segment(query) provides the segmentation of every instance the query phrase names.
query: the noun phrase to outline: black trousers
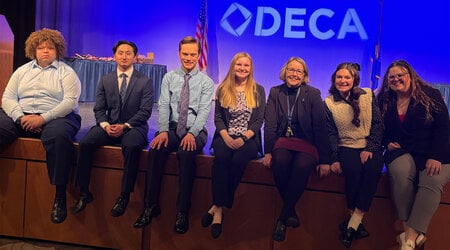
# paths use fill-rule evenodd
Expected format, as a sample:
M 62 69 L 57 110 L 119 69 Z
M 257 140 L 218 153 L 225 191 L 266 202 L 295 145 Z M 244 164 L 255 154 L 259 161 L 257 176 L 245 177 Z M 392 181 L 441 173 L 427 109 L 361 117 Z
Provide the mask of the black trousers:
M 178 194 L 176 205 L 177 212 L 189 212 L 191 205 L 191 198 L 194 178 L 196 173 L 196 168 L 195 157 L 198 153 L 202 152 L 207 140 L 207 134 L 205 130 L 200 132 L 200 134 L 195 138 L 197 151 L 189 151 L 183 150 L 179 147 L 181 140 L 176 134 L 176 130 L 170 129 L 168 133 L 169 142 L 167 148 L 162 145 L 160 149 L 149 149 L 148 160 L 148 167 L 146 179 L 145 196 L 144 201 L 145 199 L 146 206 L 159 203 L 159 198 L 161 189 L 162 173 L 168 157 L 171 152 L 176 152 L 179 165 Z
M 89 131 L 80 141 L 79 144 L 78 161 L 75 179 L 76 184 L 81 187 L 88 188 L 89 186 L 91 175 L 91 169 L 94 152 L 101 146 L 108 145 L 120 145 L 122 149 L 124 173 L 122 177 L 121 192 L 133 192 L 137 176 L 140 156 L 142 149 L 148 145 L 148 141 L 146 135 L 141 134 L 138 130 L 132 128 L 120 137 L 116 138 L 111 137 L 99 126 L 94 126 Z
M 19 137 L 29 137 L 41 139 L 43 145 L 46 151 L 46 157 L 48 174 L 51 185 L 67 185 L 71 167 L 72 167 L 74 152 L 74 148 L 73 144 L 75 136 L 79 130 L 81 125 L 81 117 L 77 114 L 73 112 L 64 117 L 55 119 L 45 124 L 42 129 L 42 133 L 31 133 L 24 130 L 18 125 L 8 116 L 6 114 L 3 109 L 0 109 L 0 149 L 2 149 Z
M 212 169 L 212 190 L 213 204 L 230 208 L 232 207 L 234 199 L 234 195 L 242 176 L 249 161 L 257 157 L 258 149 L 255 140 L 250 140 L 244 144 L 241 148 L 234 150 L 227 146 L 221 136 L 217 136 L 213 141 L 212 145 L 214 149 L 214 161 Z
M 345 190 L 348 209 L 353 210 L 357 208 L 363 211 L 368 211 L 374 195 L 377 189 L 378 182 L 381 176 L 381 172 L 383 167 L 383 159 L 381 151 L 374 152 L 372 159 L 370 159 L 364 164 L 361 163 L 360 156 L 362 149 L 355 149 L 344 147 L 339 147 L 339 157 L 341 166 L 345 180 Z
M 299 200 L 305 189 L 311 172 L 315 168 L 318 163 L 314 157 L 306 153 L 294 151 L 286 149 L 279 148 L 272 151 L 272 168 L 275 182 L 278 190 L 283 201 L 283 206 L 278 220 L 285 220 L 290 216 L 295 215 L 295 206 L 298 200 Z

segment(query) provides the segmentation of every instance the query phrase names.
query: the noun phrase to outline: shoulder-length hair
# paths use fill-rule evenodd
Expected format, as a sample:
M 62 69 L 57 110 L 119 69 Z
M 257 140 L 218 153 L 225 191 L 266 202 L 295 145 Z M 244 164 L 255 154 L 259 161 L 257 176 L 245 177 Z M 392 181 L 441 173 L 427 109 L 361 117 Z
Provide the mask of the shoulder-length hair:
M 309 70 L 307 66 L 305 61 L 302 58 L 298 57 L 290 57 L 285 63 L 282 67 L 280 71 L 279 77 L 280 81 L 281 79 L 284 83 L 286 79 L 286 72 L 287 66 L 290 62 L 295 61 L 299 62 L 303 67 L 304 69 L 304 77 L 302 83 L 303 84 L 307 84 L 310 82 L 309 75 Z
M 250 61 L 250 71 L 247 80 L 245 89 L 246 103 L 248 108 L 253 108 L 258 106 L 257 99 L 255 95 L 256 91 L 256 83 L 254 79 L 254 67 L 253 62 L 251 57 L 248 53 L 244 52 L 240 52 L 235 54 L 231 61 L 227 75 L 218 87 L 217 92 L 217 97 L 220 103 L 221 107 L 228 108 L 237 108 L 237 92 L 235 88 L 236 81 L 235 74 L 235 65 L 238 59 L 243 58 L 248 58 Z

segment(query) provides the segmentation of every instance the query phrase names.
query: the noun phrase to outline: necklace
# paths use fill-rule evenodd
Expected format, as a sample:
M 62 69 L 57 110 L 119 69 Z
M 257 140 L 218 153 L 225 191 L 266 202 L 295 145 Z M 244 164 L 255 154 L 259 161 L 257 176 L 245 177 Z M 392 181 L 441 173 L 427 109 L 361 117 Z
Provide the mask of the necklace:
M 397 99 L 397 110 L 398 114 L 400 114 L 402 115 L 406 113 L 410 100 L 410 98 L 406 98 L 404 99 Z

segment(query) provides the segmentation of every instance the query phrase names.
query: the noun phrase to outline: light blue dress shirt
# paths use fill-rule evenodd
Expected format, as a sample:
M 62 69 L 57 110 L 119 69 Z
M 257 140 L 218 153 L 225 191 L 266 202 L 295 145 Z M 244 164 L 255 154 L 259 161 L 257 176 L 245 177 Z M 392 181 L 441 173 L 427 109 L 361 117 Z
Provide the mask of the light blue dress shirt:
M 205 74 L 196 69 L 189 73 L 191 77 L 189 81 L 189 104 L 187 124 L 188 132 L 192 133 L 196 137 L 202 129 L 203 129 L 207 122 L 211 107 L 214 90 L 214 84 L 212 79 Z M 181 68 L 169 72 L 164 75 L 162 82 L 160 95 L 158 105 L 158 121 L 159 131 L 169 131 L 169 122 L 178 122 L 178 104 L 184 79 L 185 72 Z
M 81 84 L 79 79 L 74 70 L 64 62 L 56 60 L 50 65 L 44 68 L 40 67 L 34 59 L 18 68 L 12 75 L 6 87 L 2 101 L 2 107 L 8 116 L 15 121 L 26 113 L 40 113 L 46 123 L 57 118 L 63 117 L 72 112 L 78 112 L 78 102 L 81 91 Z

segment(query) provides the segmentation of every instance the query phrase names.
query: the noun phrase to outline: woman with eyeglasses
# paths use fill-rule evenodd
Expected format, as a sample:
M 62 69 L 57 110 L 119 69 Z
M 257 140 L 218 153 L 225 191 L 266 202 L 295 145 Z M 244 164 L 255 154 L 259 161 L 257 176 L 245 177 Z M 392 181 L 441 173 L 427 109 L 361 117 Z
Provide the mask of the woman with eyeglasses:
M 282 208 L 273 232 L 273 240 L 278 241 L 284 241 L 287 227 L 297 228 L 300 224 L 295 207 L 305 188 L 310 174 L 316 166 L 321 177 L 328 175 L 330 170 L 331 152 L 326 124 L 325 110 L 319 90 L 309 85 L 309 72 L 305 61 L 298 57 L 292 57 L 283 65 L 279 76 L 283 83 L 271 88 L 266 106 L 264 132 L 264 145 L 265 153 L 263 164 L 272 168 L 275 182 L 283 202 Z
M 340 224 L 340 240 L 344 246 L 350 247 L 353 240 L 363 238 L 369 235 L 363 226 L 362 220 L 372 201 L 380 178 L 383 165 L 383 158 L 381 148 L 381 140 L 383 135 L 381 116 L 374 93 L 368 88 L 360 88 L 360 66 L 356 63 L 340 63 L 331 77 L 331 86 L 329 90 L 329 95 L 325 100 L 330 141 L 332 152 L 331 172 L 338 174 L 343 174 L 345 178 L 345 190 L 347 205 L 351 217 Z
M 440 202 L 443 188 L 450 179 L 449 113 L 441 94 L 438 90 L 433 88 L 420 77 L 409 63 L 403 60 L 399 60 L 390 64 L 384 76 L 382 88 L 378 96 L 379 105 L 384 123 L 385 130 L 383 140 L 383 145 L 386 150 L 384 155 L 389 174 L 393 201 L 397 211 L 398 218 L 403 224 L 404 231 L 397 238 L 402 250 L 413 249 L 421 246 L 426 239 L 425 234 L 430 221 Z

